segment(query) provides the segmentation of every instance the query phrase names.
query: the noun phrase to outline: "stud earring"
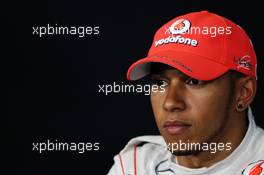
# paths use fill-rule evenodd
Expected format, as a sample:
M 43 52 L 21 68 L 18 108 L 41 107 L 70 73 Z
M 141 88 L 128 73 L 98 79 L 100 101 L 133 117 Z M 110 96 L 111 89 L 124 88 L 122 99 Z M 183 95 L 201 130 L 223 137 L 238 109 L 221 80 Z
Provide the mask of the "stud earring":
M 238 103 L 237 106 L 237 111 L 242 111 L 244 107 L 245 106 L 241 103 Z

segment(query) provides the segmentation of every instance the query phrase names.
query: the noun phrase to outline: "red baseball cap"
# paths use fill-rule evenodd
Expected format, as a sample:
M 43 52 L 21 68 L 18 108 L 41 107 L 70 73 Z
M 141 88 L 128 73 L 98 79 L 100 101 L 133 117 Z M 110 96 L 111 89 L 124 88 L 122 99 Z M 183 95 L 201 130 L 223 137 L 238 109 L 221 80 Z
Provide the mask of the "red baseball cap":
M 175 18 L 159 28 L 154 37 L 153 42 L 149 51 L 147 57 L 139 60 L 130 66 L 127 73 L 128 80 L 136 80 L 141 78 L 150 73 L 150 62 L 156 62 L 166 64 L 175 68 L 193 78 L 200 80 L 212 80 L 224 74 L 229 70 L 234 70 L 256 78 L 256 69 L 257 65 L 256 56 L 253 46 L 250 39 L 244 30 L 240 26 L 225 18 L 216 14 L 205 11 L 193 12 Z

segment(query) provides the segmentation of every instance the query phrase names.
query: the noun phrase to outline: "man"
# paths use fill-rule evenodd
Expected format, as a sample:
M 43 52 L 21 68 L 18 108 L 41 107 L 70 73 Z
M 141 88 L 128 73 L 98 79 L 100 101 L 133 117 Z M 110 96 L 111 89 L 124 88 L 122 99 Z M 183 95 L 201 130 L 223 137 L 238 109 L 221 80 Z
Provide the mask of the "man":
M 151 100 L 153 111 L 161 136 L 143 136 L 132 139 L 126 146 L 115 158 L 115 163 L 108 174 L 113 175 L 212 175 L 264 175 L 264 131 L 256 125 L 250 107 L 256 93 L 256 56 L 251 41 L 243 29 L 226 18 L 205 11 L 186 14 L 171 20 L 157 31 L 147 57 L 136 62 L 128 70 L 128 80 L 135 80 L 150 74 L 153 85 L 158 85 L 159 89 L 151 92 Z

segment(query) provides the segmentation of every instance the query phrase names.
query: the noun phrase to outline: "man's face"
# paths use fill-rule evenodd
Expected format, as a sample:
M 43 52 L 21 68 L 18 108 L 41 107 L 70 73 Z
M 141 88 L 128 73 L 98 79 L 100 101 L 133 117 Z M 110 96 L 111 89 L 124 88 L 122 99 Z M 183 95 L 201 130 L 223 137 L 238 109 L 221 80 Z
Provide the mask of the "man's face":
M 161 85 L 164 90 L 152 92 L 151 95 L 151 102 L 157 125 L 161 134 L 164 138 L 167 144 L 178 143 L 201 143 L 205 142 L 208 143 L 212 141 L 216 142 L 221 140 L 225 126 L 227 125 L 229 118 L 230 108 L 232 104 L 232 91 L 230 77 L 226 74 L 212 81 L 206 81 L 206 82 L 193 79 L 171 67 L 169 67 L 156 74 L 152 74 L 152 84 Z M 178 152 L 178 154 L 191 154 L 194 152 L 186 150 L 182 152 Z

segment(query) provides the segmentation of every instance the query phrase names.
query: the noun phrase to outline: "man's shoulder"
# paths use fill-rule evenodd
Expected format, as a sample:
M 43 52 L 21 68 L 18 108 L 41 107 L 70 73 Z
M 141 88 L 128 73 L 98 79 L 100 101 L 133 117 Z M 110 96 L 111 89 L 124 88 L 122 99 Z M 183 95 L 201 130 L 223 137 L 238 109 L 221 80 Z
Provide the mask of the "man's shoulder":
M 254 146 L 256 151 L 257 149 L 257 153 L 258 151 L 263 157 L 264 155 L 263 155 L 264 153 L 264 129 L 260 127 L 257 126 L 257 127 L 254 134 Z
M 259 126 L 256 126 L 256 132 L 255 130 L 256 134 L 257 134 L 262 138 L 264 138 L 264 129 Z

